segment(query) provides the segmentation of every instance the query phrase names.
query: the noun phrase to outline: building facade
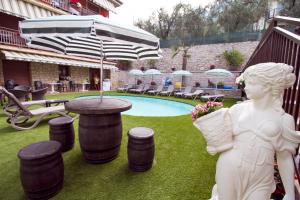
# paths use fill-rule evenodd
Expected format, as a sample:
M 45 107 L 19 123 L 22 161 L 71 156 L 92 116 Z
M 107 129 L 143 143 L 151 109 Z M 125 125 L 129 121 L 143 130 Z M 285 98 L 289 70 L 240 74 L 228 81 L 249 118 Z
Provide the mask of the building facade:
M 122 2 L 118 0 L 9 0 L 0 0 L 0 85 L 5 85 L 6 80 L 13 80 L 20 85 L 34 85 L 34 81 L 41 81 L 44 83 L 52 83 L 61 80 L 71 80 L 79 84 L 88 81 L 91 83 L 91 89 L 96 88 L 94 80 L 100 78 L 99 68 L 100 66 L 100 61 L 86 58 L 64 55 L 46 51 L 32 49 L 27 47 L 24 39 L 21 38 L 18 31 L 18 22 L 27 19 L 60 15 L 101 15 L 105 17 L 109 17 L 109 12 L 115 12 L 115 8 L 122 5 Z M 117 87 L 116 84 L 115 62 L 104 62 L 104 79 L 110 79 L 112 83 L 112 88 Z

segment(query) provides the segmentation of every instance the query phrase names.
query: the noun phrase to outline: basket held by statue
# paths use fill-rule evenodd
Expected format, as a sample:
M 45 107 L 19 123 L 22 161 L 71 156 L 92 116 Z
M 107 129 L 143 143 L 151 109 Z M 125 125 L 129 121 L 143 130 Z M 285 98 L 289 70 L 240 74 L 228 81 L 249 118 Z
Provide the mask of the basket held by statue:
M 233 147 L 233 138 L 232 124 L 230 116 L 228 112 L 229 108 L 222 108 L 218 110 L 208 114 L 199 118 L 194 122 L 194 126 L 200 130 L 207 142 L 207 149 L 209 153 L 213 155 L 217 153 L 218 152 L 222 152 L 227 150 Z

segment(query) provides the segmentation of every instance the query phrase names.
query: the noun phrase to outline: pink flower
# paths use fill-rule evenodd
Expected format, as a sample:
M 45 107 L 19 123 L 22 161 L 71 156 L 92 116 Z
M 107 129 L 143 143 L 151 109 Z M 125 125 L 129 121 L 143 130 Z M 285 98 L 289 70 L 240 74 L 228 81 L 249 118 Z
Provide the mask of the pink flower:
M 204 104 L 203 105 L 199 104 L 195 106 L 193 110 L 191 116 L 192 114 L 192 120 L 194 121 L 198 118 L 212 112 L 216 110 L 217 107 L 222 107 L 223 105 L 223 103 L 221 102 L 215 102 L 209 101 Z

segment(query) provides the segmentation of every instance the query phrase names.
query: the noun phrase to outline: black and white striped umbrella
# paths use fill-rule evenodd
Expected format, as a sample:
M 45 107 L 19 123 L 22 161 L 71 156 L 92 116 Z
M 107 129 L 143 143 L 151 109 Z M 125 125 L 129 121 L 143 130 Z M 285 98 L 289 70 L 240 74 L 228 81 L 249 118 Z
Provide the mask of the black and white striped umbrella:
M 28 41 L 28 46 L 30 47 L 78 56 L 89 57 L 89 58 L 113 60 L 131 60 L 156 59 L 160 58 L 159 38 L 143 30 L 133 26 L 125 26 L 98 15 L 90 16 L 80 16 L 68 15 L 66 16 L 58 16 L 35 19 L 24 20 L 19 24 L 21 36 Z
M 103 59 L 108 60 L 133 60 L 156 59 L 160 58 L 159 38 L 143 30 L 131 25 L 121 25 L 120 23 L 112 21 L 99 15 L 85 16 L 63 15 L 50 17 L 24 20 L 19 23 L 20 35 L 27 40 L 27 44 L 29 47 L 72 55 L 100 59 L 103 66 Z M 102 81 L 103 67 L 101 68 L 101 98 L 102 96 Z

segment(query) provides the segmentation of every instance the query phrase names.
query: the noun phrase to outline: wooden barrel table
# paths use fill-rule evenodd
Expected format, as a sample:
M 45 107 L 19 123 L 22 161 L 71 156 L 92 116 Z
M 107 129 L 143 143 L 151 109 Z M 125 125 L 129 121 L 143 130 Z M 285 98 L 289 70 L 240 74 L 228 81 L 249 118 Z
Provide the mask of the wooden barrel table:
M 131 109 L 131 103 L 125 100 L 116 99 L 110 98 L 104 98 L 100 104 L 100 99 L 93 99 L 77 100 L 71 101 L 65 104 L 65 107 L 68 111 L 80 114 L 79 121 L 79 141 L 82 153 L 85 160 L 90 163 L 105 163 L 115 159 L 118 155 L 120 148 L 122 136 L 122 129 L 121 112 Z
M 132 128 L 128 133 L 128 144 L 127 148 L 129 167 L 130 170 L 138 172 L 142 172 L 147 170 L 151 168 L 153 163 L 155 147 L 154 149 L 154 132 L 152 129 L 143 127 L 135 127 L 137 128 Z
M 62 158 L 61 153 L 61 144 L 56 141 L 44 141 L 32 144 L 26 147 L 19 151 L 18 156 L 20 159 L 20 176 L 22 184 L 25 194 L 28 199 L 48 199 L 52 197 L 60 191 L 63 185 L 64 173 L 64 167 Z

